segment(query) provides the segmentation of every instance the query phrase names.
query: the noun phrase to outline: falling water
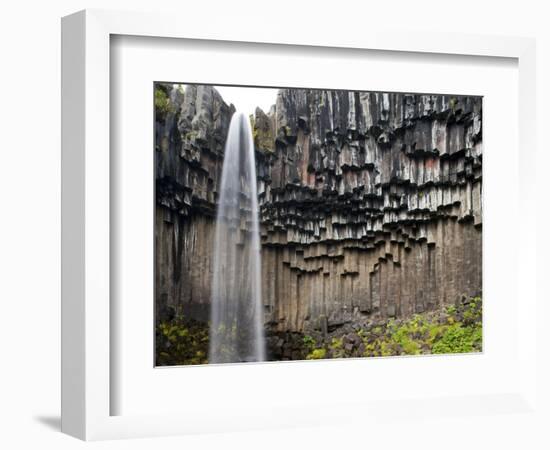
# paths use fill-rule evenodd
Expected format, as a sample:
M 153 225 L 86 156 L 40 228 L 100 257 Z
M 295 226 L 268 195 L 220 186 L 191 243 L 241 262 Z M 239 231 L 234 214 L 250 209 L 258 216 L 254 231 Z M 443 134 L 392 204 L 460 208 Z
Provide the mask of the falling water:
M 255 159 L 253 141 L 249 119 L 242 113 L 234 113 L 230 125 L 225 150 L 216 225 L 212 290 L 209 363 L 260 361 L 265 360 L 260 276 L 261 270 Z

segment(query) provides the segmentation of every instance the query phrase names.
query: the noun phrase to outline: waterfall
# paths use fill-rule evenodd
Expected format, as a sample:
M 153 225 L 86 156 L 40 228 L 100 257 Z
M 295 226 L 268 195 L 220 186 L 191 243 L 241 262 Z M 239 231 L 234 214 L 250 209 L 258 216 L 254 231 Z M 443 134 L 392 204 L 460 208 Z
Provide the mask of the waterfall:
M 231 120 L 225 148 L 217 214 L 214 253 L 211 308 L 209 363 L 261 361 L 265 360 L 265 346 L 261 292 L 261 263 L 255 159 L 255 151 L 249 118 L 244 113 L 235 113 Z

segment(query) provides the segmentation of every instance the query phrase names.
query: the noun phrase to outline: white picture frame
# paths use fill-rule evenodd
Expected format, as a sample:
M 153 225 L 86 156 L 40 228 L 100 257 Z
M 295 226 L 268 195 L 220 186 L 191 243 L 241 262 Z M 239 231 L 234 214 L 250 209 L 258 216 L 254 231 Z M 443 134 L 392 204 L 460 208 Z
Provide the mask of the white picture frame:
M 391 413 L 396 399 L 369 404 L 348 399 L 346 412 L 339 411 L 330 412 L 330 404 L 277 405 L 270 417 L 269 411 L 236 411 L 229 405 L 223 404 L 209 416 L 188 413 L 112 415 L 111 397 L 116 386 L 111 380 L 112 349 L 110 336 L 114 333 L 110 307 L 111 283 L 110 277 L 111 239 L 110 187 L 113 175 L 110 169 L 110 110 L 112 98 L 110 91 L 111 36 L 117 35 L 263 44 L 280 44 L 331 49 L 347 49 L 507 58 L 517 60 L 519 83 L 518 92 L 519 148 L 523 149 L 519 160 L 518 211 L 524 219 L 520 222 L 521 245 L 517 244 L 517 274 L 522 286 L 522 302 L 518 304 L 517 326 L 521 344 L 518 348 L 519 377 L 512 388 L 499 394 L 425 398 L 398 398 L 399 405 L 412 416 L 434 405 L 442 415 L 494 415 L 506 409 L 519 414 L 538 414 L 536 377 L 537 373 L 536 330 L 529 318 L 536 305 L 536 242 L 534 234 L 527 231 L 535 228 L 535 187 L 528 176 L 535 171 L 535 44 L 532 39 L 465 35 L 352 29 L 328 36 L 321 30 L 303 32 L 289 28 L 282 37 L 274 26 L 235 28 L 221 20 L 207 30 L 199 21 L 186 23 L 184 28 L 176 17 L 159 13 L 153 14 L 88 10 L 63 18 L 62 25 L 62 397 L 62 429 L 65 433 L 87 440 L 157 436 L 214 431 L 229 431 L 350 421 L 358 411 L 371 417 L 382 415 L 388 420 L 403 420 Z M 338 363 L 331 370 L 345 374 L 346 368 Z

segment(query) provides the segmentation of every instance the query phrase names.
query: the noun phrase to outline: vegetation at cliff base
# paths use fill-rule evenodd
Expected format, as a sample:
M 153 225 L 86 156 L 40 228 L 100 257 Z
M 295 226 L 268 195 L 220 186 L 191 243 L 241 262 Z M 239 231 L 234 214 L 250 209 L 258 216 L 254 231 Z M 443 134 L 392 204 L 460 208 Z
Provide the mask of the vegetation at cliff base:
M 347 358 L 410 355 L 463 353 L 481 352 L 482 348 L 482 300 L 480 296 L 463 300 L 456 305 L 445 307 L 439 310 L 414 315 L 406 319 L 392 319 L 358 326 L 354 331 L 337 330 L 329 336 L 314 335 L 298 333 L 285 333 L 279 336 L 267 336 L 269 360 L 315 360 L 331 358 Z M 209 324 L 180 316 L 176 316 L 172 319 L 161 322 L 156 326 L 156 364 L 161 366 L 166 365 L 189 365 L 204 364 L 208 363 L 209 331 Z M 271 342 L 284 341 L 277 353 Z
M 204 364 L 208 363 L 207 357 L 208 353 L 209 332 L 207 324 L 190 319 L 187 319 L 182 316 L 177 316 L 172 320 L 159 323 L 156 328 L 156 365 L 162 366 L 167 365 L 187 365 Z
M 303 340 L 309 342 L 310 350 L 305 359 L 333 358 L 371 356 L 384 356 L 481 352 L 482 348 L 482 301 L 480 297 L 475 297 L 461 302 L 456 306 L 449 306 L 441 311 L 414 315 L 411 319 L 397 320 L 392 319 L 383 324 L 361 328 L 355 333 L 350 333 L 338 338 L 333 338 L 328 342 L 317 342 L 315 346 L 310 343 L 313 338 L 309 337 Z

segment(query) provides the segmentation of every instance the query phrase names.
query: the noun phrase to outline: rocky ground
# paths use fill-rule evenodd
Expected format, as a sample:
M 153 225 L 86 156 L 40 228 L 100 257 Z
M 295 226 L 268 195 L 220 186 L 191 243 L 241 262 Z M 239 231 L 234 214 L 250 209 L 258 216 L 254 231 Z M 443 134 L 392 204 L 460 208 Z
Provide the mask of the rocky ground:
M 267 337 L 270 360 L 291 360 L 383 356 L 412 355 L 440 353 L 461 353 L 478 352 L 482 350 L 482 302 L 480 297 L 461 300 L 457 305 L 421 314 L 416 314 L 406 319 L 366 320 L 362 323 L 349 323 L 325 334 L 321 331 L 315 330 L 309 334 L 297 333 L 276 333 Z
M 269 361 L 387 356 L 482 352 L 482 301 L 480 297 L 465 298 L 453 305 L 434 311 L 414 315 L 407 319 L 367 320 L 363 322 L 347 323 L 332 330 L 312 330 L 308 333 L 266 331 L 266 341 Z M 207 363 L 208 345 L 208 324 L 181 317 L 174 317 L 159 324 L 156 331 L 157 365 L 190 365 Z

